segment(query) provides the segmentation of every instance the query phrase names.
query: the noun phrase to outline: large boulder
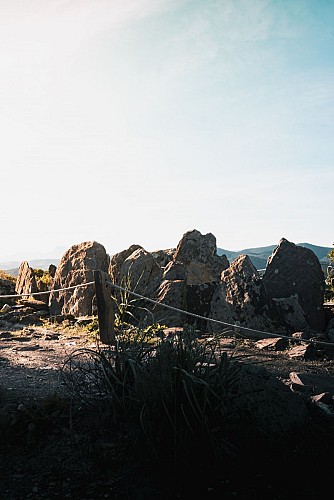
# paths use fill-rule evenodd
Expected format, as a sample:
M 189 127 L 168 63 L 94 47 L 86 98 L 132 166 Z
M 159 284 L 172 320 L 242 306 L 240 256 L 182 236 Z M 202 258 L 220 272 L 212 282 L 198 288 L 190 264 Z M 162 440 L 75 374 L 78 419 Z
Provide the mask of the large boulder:
M 116 284 L 120 284 L 120 274 L 121 268 L 125 260 L 135 251 L 142 248 L 139 244 L 133 244 L 128 248 L 120 252 L 113 255 L 110 259 L 109 270 L 109 274 L 112 282 Z
M 100 270 L 107 273 L 109 265 L 109 258 L 103 245 L 95 241 L 90 241 L 75 245 L 66 251 L 58 265 L 55 276 L 49 303 L 50 315 L 72 315 L 76 317 L 85 316 L 91 316 L 93 313 L 93 300 L 95 293 L 94 286 L 80 287 L 66 291 L 55 292 L 56 290 L 94 281 L 93 270 Z
M 38 289 L 34 270 L 29 265 L 27 261 L 23 261 L 20 266 L 19 269 L 15 287 L 15 292 L 20 295 L 29 295 L 38 292 Z
M 222 271 L 228 267 L 229 263 L 225 255 L 217 256 L 216 238 L 210 233 L 203 235 L 198 230 L 193 230 L 184 234 L 177 247 L 172 259 L 166 266 L 163 273 L 162 282 L 158 291 L 158 300 L 161 304 L 165 304 L 202 316 L 207 316 L 216 284 L 220 279 Z M 163 322 L 168 326 L 177 326 L 185 322 L 196 323 L 201 326 L 203 322 L 191 316 L 185 317 L 180 312 L 170 310 L 164 311 L 162 306 L 156 306 L 155 311 L 158 321 Z
M 304 316 L 300 325 L 295 324 L 295 328 L 302 329 L 307 324 L 310 329 L 323 332 L 325 328 L 325 314 L 323 305 L 325 288 L 325 278 L 319 261 L 314 252 L 307 248 L 296 245 L 282 238 L 270 257 L 269 257 L 264 275 L 262 281 L 269 299 L 276 299 L 296 297 L 289 302 L 297 300 L 303 312 Z M 282 305 L 282 303 L 276 301 L 276 304 Z M 271 303 L 275 309 L 275 302 Z
M 169 307 L 165 307 L 162 305 L 157 305 L 153 307 L 154 320 L 169 327 L 174 327 L 179 326 L 186 322 L 188 318 L 179 311 L 174 310 L 174 308 L 182 310 L 186 310 L 185 292 L 184 281 L 182 280 L 164 280 L 159 287 L 157 300 L 159 304 L 164 304 Z
M 174 264 L 183 264 L 185 271 L 185 279 L 187 285 L 194 285 L 212 282 L 219 281 L 222 271 L 228 267 L 229 263 L 225 255 L 219 256 L 217 254 L 216 237 L 210 233 L 203 235 L 197 230 L 192 230 L 185 233 L 179 243 L 175 252 L 171 266 Z
M 216 287 L 212 299 L 210 307 L 210 318 L 232 325 L 236 324 L 249 328 L 265 330 L 271 326 L 266 314 L 267 310 L 267 297 L 260 276 L 258 272 L 247 255 L 240 255 L 236 260 L 231 263 L 230 267 L 222 272 L 221 277 L 221 281 Z M 213 322 L 210 322 L 208 326 L 210 331 L 217 332 L 228 326 Z
M 125 285 L 129 288 L 137 293 L 150 298 L 156 298 L 158 288 L 161 282 L 162 276 L 162 268 L 160 267 L 152 253 L 148 252 L 142 248 L 138 248 L 125 259 L 120 269 L 119 277 L 120 283 Z
M 167 263 L 171 260 L 172 256 L 171 250 L 160 250 L 153 252 L 148 252 L 142 247 L 138 245 L 133 245 L 122 252 L 111 257 L 109 272 L 111 280 L 114 284 L 130 290 L 143 296 L 152 299 L 157 299 L 159 287 L 162 281 L 163 270 Z M 117 308 L 121 314 L 122 320 L 130 322 L 142 322 L 148 319 L 154 323 L 154 315 L 150 312 L 152 309 L 152 304 L 147 300 L 126 294 L 115 287 L 113 293 L 116 303 L 122 306 Z

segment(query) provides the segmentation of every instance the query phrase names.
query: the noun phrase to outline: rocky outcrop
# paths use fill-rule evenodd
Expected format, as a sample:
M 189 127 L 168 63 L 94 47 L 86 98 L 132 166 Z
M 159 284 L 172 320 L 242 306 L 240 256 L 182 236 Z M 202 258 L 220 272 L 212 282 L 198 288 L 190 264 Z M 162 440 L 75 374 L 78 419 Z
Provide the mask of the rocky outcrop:
M 163 270 L 166 265 L 172 258 L 171 250 L 161 250 L 153 252 L 148 252 L 142 247 L 138 245 L 133 245 L 122 252 L 112 256 L 109 268 L 109 273 L 111 277 L 111 281 L 117 285 L 121 286 L 146 297 L 153 299 L 157 299 L 158 293 L 158 289 L 162 281 Z M 148 311 L 152 310 L 152 305 L 146 301 L 130 295 L 128 304 L 123 309 L 123 320 L 128 321 L 142 322 L 148 320 L 154 323 L 154 317 Z M 116 288 L 113 291 L 116 302 L 124 302 L 124 295 L 122 299 L 122 292 Z
M 219 281 L 222 271 L 228 267 L 229 263 L 225 255 L 219 256 L 217 254 L 216 237 L 210 233 L 203 235 L 198 230 L 193 230 L 184 234 L 177 247 L 172 261 L 169 266 L 169 272 L 174 265 L 182 265 L 184 268 L 186 285 L 197 285 L 206 283 Z
M 222 272 L 221 278 L 221 282 L 216 286 L 210 306 L 210 318 L 220 321 L 232 324 L 237 324 L 247 328 L 260 329 L 268 329 L 270 323 L 266 315 L 267 309 L 267 297 L 260 276 L 258 272 L 247 255 L 241 255 L 231 264 L 229 268 Z M 214 332 L 221 331 L 225 326 L 218 323 L 210 323 L 208 326 L 210 330 Z
M 273 311 L 272 312 L 273 317 L 277 316 L 283 316 L 277 310 L 277 305 L 283 313 L 285 309 L 290 315 L 288 325 L 293 324 L 295 329 L 303 329 L 306 323 L 309 328 L 318 331 L 324 331 L 325 325 L 325 315 L 323 306 L 325 286 L 325 278 L 318 259 L 312 251 L 304 247 L 296 245 L 282 238 L 271 256 L 268 260 L 266 270 L 262 280 L 269 300 L 272 300 Z M 289 299 L 284 301 L 280 301 L 276 299 Z M 291 314 L 295 317 L 291 319 Z M 298 309 L 297 302 L 300 307 Z
M 72 315 L 76 317 L 85 316 L 89 316 L 93 314 L 93 299 L 95 294 L 93 286 L 83 287 L 79 287 L 71 290 L 56 292 L 56 290 L 81 284 L 88 282 L 94 281 L 93 270 L 100 270 L 104 272 L 108 272 L 109 262 L 109 258 L 103 245 L 95 241 L 88 241 L 77 245 L 73 245 L 63 256 L 57 268 L 49 303 L 50 313 L 51 316 L 64 315 Z
M 227 323 L 236 324 L 249 328 L 266 332 L 290 334 L 299 330 L 304 331 L 309 330 L 324 331 L 325 325 L 325 319 L 323 306 L 324 296 L 324 275 L 317 257 L 311 250 L 301 247 L 282 239 L 268 260 L 267 267 L 262 279 L 247 256 L 239 256 L 222 275 L 221 282 L 215 290 L 211 304 L 210 317 Z M 219 331 L 219 324 L 211 324 L 210 331 Z M 248 336 L 262 337 L 255 332 L 249 331 Z
M 325 320 L 323 304 L 324 294 L 324 277 L 319 261 L 312 251 L 282 239 L 270 258 L 262 278 L 247 255 L 241 255 L 230 265 L 225 255 L 218 257 L 215 237 L 210 233 L 203 235 L 196 229 L 184 234 L 176 249 L 161 250 L 149 252 L 139 245 L 133 245 L 109 259 L 103 246 L 95 242 L 88 242 L 73 246 L 64 256 L 57 269 L 54 279 L 54 291 L 50 298 L 50 315 L 67 315 L 82 316 L 91 315 L 93 311 L 92 301 L 93 290 L 80 288 L 68 292 L 56 292 L 57 289 L 93 280 L 93 270 L 98 269 L 109 273 L 112 282 L 126 287 L 150 299 L 157 299 L 158 305 L 135 298 L 133 304 L 150 311 L 150 319 L 170 327 L 180 326 L 185 323 L 195 323 L 203 331 L 217 332 L 230 325 L 242 327 L 265 332 L 290 334 L 294 332 L 311 330 L 324 332 L 329 320 Z M 193 316 L 184 314 L 180 310 L 188 311 Z M 207 322 L 208 317 L 217 321 Z
M 125 260 L 135 251 L 142 248 L 140 245 L 134 244 L 128 248 L 120 252 L 115 254 L 111 257 L 108 271 L 112 282 L 116 284 L 120 284 L 120 274 L 121 268 Z
M 29 294 L 38 292 L 38 288 L 37 285 L 34 271 L 29 265 L 27 261 L 23 261 L 20 265 L 15 287 L 15 292 L 18 294 L 31 295 Z
M 121 284 L 123 283 L 129 287 L 129 288 L 137 293 L 150 298 L 156 298 L 158 288 L 161 282 L 162 276 L 162 269 L 157 262 L 153 255 L 142 248 L 138 248 L 125 259 L 119 271 L 119 280 Z
M 167 265 L 164 270 L 161 284 L 158 291 L 158 301 L 163 304 L 186 310 L 186 311 L 203 316 L 207 316 L 216 284 L 220 279 L 222 271 L 228 267 L 229 263 L 225 255 L 217 256 L 216 238 L 210 233 L 203 235 L 198 230 L 193 230 L 184 234 L 177 247 L 172 259 Z M 169 326 L 178 326 L 183 316 L 178 313 L 168 310 L 156 305 L 155 312 L 158 320 Z M 191 324 L 195 321 L 199 324 L 203 323 L 188 315 L 184 320 Z
M 152 255 L 156 261 L 159 266 L 164 269 L 168 264 L 168 263 L 172 261 L 174 253 L 175 253 L 175 248 L 170 248 L 172 249 L 158 250 L 151 252 Z
M 158 291 L 158 303 L 165 304 L 170 307 L 180 309 L 185 311 L 187 307 L 185 297 L 185 291 L 184 280 L 164 280 L 161 284 Z M 153 307 L 154 321 L 170 327 L 183 325 L 188 319 L 188 317 L 180 312 L 157 305 Z

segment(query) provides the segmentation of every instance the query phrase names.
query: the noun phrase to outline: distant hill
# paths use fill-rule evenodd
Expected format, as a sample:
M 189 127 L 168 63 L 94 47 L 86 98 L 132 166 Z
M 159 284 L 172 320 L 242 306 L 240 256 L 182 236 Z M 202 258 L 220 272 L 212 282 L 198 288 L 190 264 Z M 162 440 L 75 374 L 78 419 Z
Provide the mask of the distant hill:
M 268 246 L 243 249 L 239 251 L 232 251 L 220 248 L 217 248 L 217 254 L 221 255 L 225 254 L 231 264 L 239 255 L 245 254 L 249 256 L 256 269 L 265 269 L 268 257 L 270 256 L 277 245 L 270 245 Z M 308 243 L 299 243 L 296 245 L 308 248 L 314 252 L 322 265 L 327 265 L 329 261 L 327 254 L 334 248 L 330 247 L 324 247 L 315 245 Z M 48 270 L 50 264 L 58 265 L 61 259 L 38 259 L 34 260 L 27 260 L 31 268 L 38 269 Z M 5 271 L 12 276 L 17 276 L 19 267 L 22 261 L 8 261 L 6 262 L 0 262 L 0 269 Z
M 58 265 L 60 259 L 39 259 L 35 260 L 28 260 L 29 266 L 35 269 L 39 269 L 48 270 L 50 265 L 51 264 Z M 5 271 L 9 274 L 13 276 L 18 276 L 18 271 L 21 261 L 8 261 L 6 262 L 0 262 L 0 269 Z
M 270 256 L 277 245 L 268 245 L 270 246 L 261 247 L 249 248 L 238 251 L 231 251 L 219 248 L 216 249 L 219 256 L 225 254 L 228 259 L 230 263 L 234 260 L 240 255 L 245 255 L 245 254 L 249 256 L 254 266 L 258 269 L 265 269 L 268 257 Z M 297 246 L 305 247 L 313 251 L 318 258 L 321 264 L 325 265 L 329 263 L 328 254 L 332 249 L 332 247 L 324 247 L 315 245 L 308 243 L 297 243 Z

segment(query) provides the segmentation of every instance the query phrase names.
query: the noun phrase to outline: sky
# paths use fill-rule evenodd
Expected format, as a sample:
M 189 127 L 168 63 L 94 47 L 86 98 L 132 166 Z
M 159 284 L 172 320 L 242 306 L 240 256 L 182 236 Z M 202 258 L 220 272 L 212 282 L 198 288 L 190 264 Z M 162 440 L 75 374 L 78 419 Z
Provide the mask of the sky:
M 0 0 L 0 244 L 0 260 L 62 257 L 62 249 L 92 239 L 103 244 L 110 256 L 136 243 L 151 251 L 176 247 L 185 232 L 193 229 L 215 235 L 218 247 L 233 250 L 276 244 L 283 237 L 294 243 L 306 242 L 331 247 L 334 241 L 333 226 L 334 148 L 333 131 L 334 97 L 334 0 Z

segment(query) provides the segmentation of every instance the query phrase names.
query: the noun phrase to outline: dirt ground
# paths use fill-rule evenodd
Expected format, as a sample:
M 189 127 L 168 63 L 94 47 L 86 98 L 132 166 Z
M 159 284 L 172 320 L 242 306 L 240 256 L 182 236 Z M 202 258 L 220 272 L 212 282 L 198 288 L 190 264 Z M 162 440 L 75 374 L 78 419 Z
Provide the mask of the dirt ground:
M 80 348 L 97 348 L 98 340 L 89 331 L 86 327 L 94 318 L 86 318 L 79 322 L 66 320 L 61 323 L 53 323 L 48 319 L 39 321 L 40 324 L 22 324 L 8 325 L 5 329 L 0 326 L 0 388 L 7 398 L 15 400 L 20 399 L 39 399 L 50 395 L 57 391 L 63 391 L 61 377 L 61 371 L 64 363 L 71 353 Z M 261 350 L 256 346 L 257 340 L 233 335 L 227 335 L 222 341 L 223 350 L 236 358 L 250 363 L 262 365 L 286 383 L 291 383 L 288 375 L 292 372 L 299 372 L 316 373 L 320 375 L 334 375 L 334 352 L 329 356 L 320 355 L 314 359 L 306 360 L 301 357 L 290 357 L 287 350 Z
M 197 477 L 192 477 L 182 485 L 173 483 L 159 471 L 146 470 L 142 463 L 138 469 L 128 459 L 126 451 L 117 447 L 113 438 L 108 439 L 108 431 L 99 437 L 96 422 L 103 421 L 103 415 L 75 407 L 61 376 L 64 362 L 72 352 L 81 347 L 96 348 L 96 342 L 84 321 L 80 324 L 73 321 L 51 322 L 49 318 L 32 318 L 30 322 L 26 318 L 23 323 L 3 323 L 0 327 L 0 457 L 0 499 L 4 500 L 69 498 L 84 500 L 93 500 L 102 498 L 144 500 L 188 498 L 233 498 L 244 499 L 257 498 L 283 500 L 302 498 L 321 498 L 327 474 L 319 457 L 325 456 L 325 450 L 318 434 L 312 436 L 309 445 L 305 442 L 305 452 L 310 451 L 310 459 L 305 455 L 303 462 L 304 471 L 297 472 L 301 455 L 281 457 L 291 463 L 281 463 L 283 470 L 278 470 L 279 458 L 255 469 L 251 464 L 237 474 L 235 470 L 226 471 L 219 480 L 197 481 Z M 247 362 L 263 365 L 287 385 L 292 384 L 288 374 L 295 372 L 334 376 L 334 355 L 320 355 L 314 359 L 290 358 L 286 351 L 259 350 L 256 346 L 256 340 L 232 337 L 223 340 L 227 352 Z M 321 414 L 316 421 L 325 422 L 328 426 L 327 416 Z M 286 487 L 287 480 L 294 481 L 288 491 Z M 319 462 L 311 466 L 312 455 Z M 304 477 L 296 482 L 296 476 L 300 472 Z M 310 484 L 308 475 L 313 469 L 313 477 Z M 322 469 L 321 476 L 316 474 L 317 467 Z M 321 448 L 315 452 L 315 445 Z M 240 482 L 240 472 L 244 478 Z
M 47 324 L 40 326 L 24 326 L 13 331 L 7 330 L 0 330 L 0 386 L 10 399 L 18 399 L 43 398 L 57 391 L 62 391 L 62 386 L 60 378 L 61 370 L 64 362 L 73 351 L 81 347 L 96 347 L 96 342 L 91 340 L 87 331 L 79 327 L 52 325 Z

